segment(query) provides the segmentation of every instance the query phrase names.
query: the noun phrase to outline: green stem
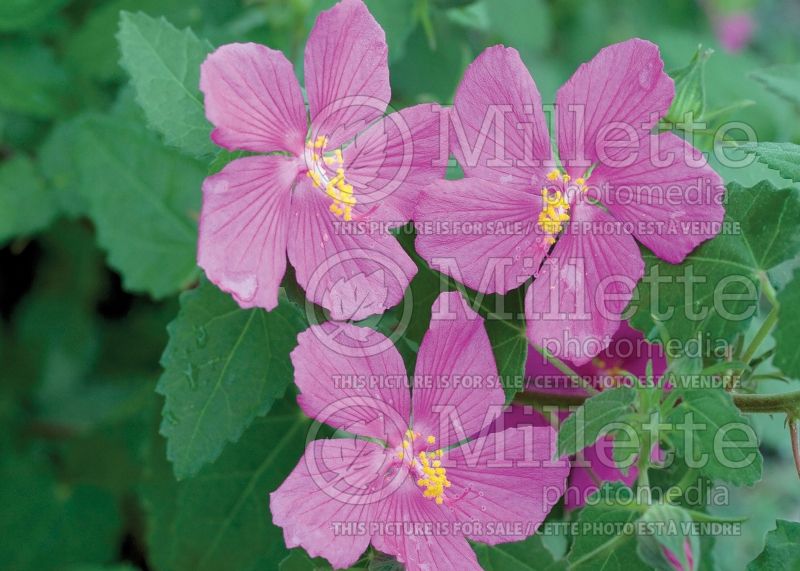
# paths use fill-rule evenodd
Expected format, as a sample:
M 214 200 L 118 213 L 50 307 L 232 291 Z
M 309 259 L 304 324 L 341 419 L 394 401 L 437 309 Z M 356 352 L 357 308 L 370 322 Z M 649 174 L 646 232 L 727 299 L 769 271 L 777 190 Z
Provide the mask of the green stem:
M 741 357 L 741 361 L 749 364 L 756 352 L 776 323 L 778 319 L 779 309 L 778 305 L 774 305 L 767 317 L 758 330 L 755 336 Z
M 545 348 L 534 344 L 530 345 L 538 352 L 551 364 L 561 372 L 569 377 L 573 382 L 578 384 L 587 392 L 591 395 L 595 395 L 600 392 L 585 379 L 575 371 Z

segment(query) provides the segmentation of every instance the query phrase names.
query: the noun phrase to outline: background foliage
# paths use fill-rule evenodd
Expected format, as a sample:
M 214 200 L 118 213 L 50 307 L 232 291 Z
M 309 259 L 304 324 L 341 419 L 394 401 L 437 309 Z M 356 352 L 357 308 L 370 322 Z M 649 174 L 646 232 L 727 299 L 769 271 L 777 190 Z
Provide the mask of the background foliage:
M 308 421 L 295 407 L 288 354 L 306 319 L 288 294 L 273 313 L 242 309 L 201 277 L 195 258 L 201 180 L 231 159 L 211 145 L 197 85 L 199 64 L 214 45 L 250 40 L 283 50 L 300 71 L 304 41 L 317 13 L 333 3 L 327 0 L 6 0 L 0 4 L 0 504 L 0 568 L 16 570 L 301 570 L 318 568 L 303 552 L 285 550 L 280 531 L 271 524 L 266 499 L 296 463 L 304 447 Z M 520 50 L 547 102 L 576 66 L 610 43 L 638 35 L 658 43 L 669 70 L 686 67 L 700 44 L 716 49 L 705 65 L 705 114 L 712 122 L 733 119 L 750 124 L 762 141 L 783 141 L 751 148 L 760 162 L 737 171 L 715 164 L 730 185 L 729 218 L 743 223 L 743 235 L 708 243 L 697 252 L 699 270 L 718 281 L 733 262 L 748 268 L 754 283 L 776 289 L 783 312 L 775 333 L 775 363 L 791 380 L 800 377 L 797 314 L 800 280 L 793 278 L 800 238 L 800 154 L 792 143 L 800 143 L 800 5 L 790 0 L 717 2 L 751 10 L 759 25 L 749 47 L 734 55 L 721 49 L 701 3 L 688 0 L 654 2 L 589 0 L 367 0 L 389 41 L 394 107 L 430 100 L 450 101 L 465 66 L 485 47 L 501 41 Z M 731 502 L 718 515 L 748 514 L 743 537 L 720 537 L 705 551 L 703 568 L 738 569 L 751 560 L 753 569 L 799 568 L 800 555 L 785 546 L 799 541 L 800 495 L 781 415 L 752 417 L 760 438 L 765 470 L 733 475 L 712 466 L 704 476 L 755 486 L 731 489 Z M 486 569 L 545 568 L 562 558 L 570 538 L 537 536 L 523 543 L 475 550 Z M 441 277 L 423 270 L 414 282 L 415 319 L 400 349 L 411 360 Z M 490 325 L 501 370 L 514 371 L 524 363 L 526 342 Z M 725 396 L 686 393 L 685 402 L 701 409 L 739 415 Z M 606 568 L 640 568 L 634 541 L 609 554 Z M 711 318 L 704 328 L 735 341 L 767 319 L 762 311 L 745 334 Z M 631 512 L 584 509 L 579 521 L 631 518 Z M 582 570 L 581 556 L 597 547 L 585 538 L 576 540 L 566 561 Z M 691 338 L 693 324 L 675 322 L 668 326 L 671 337 Z M 657 337 L 657 326 L 641 312 L 632 322 Z M 388 569 L 392 564 L 371 553 L 361 567 Z M 778 232 L 778 240 L 763 235 L 765 225 Z M 391 313 L 378 326 L 392 327 Z

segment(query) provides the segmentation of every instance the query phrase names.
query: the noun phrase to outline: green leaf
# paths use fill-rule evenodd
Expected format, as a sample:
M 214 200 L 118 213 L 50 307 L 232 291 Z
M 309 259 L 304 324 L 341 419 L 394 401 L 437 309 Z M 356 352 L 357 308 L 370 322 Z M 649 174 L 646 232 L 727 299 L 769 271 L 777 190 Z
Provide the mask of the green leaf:
M 121 525 L 119 512 L 112 496 L 96 488 L 87 486 L 69 487 L 57 483 L 48 470 L 37 462 L 23 457 L 6 457 L 0 469 L 0 500 L 4 508 L 0 511 L 0 557 L 4 568 L 19 571 L 40 571 L 48 569 L 59 569 L 74 563 L 106 563 L 116 554 Z
M 758 308 L 761 275 L 798 254 L 800 250 L 800 202 L 796 188 L 777 189 L 769 182 L 763 181 L 748 189 L 732 183 L 728 187 L 726 214 L 723 230 L 718 236 L 702 244 L 679 265 L 666 264 L 649 252 L 643 253 L 647 266 L 644 277 L 637 287 L 636 310 L 630 323 L 653 340 L 659 337 L 657 323 L 661 322 L 672 338 L 680 341 L 685 348 L 687 342 L 710 341 L 713 346 L 721 341 L 730 342 L 738 334 L 746 330 Z
M 676 449 L 689 465 L 709 477 L 726 481 L 736 485 L 752 485 L 761 479 L 763 461 L 756 437 L 747 418 L 743 416 L 735 405 L 731 394 L 721 388 L 693 388 L 689 389 L 677 389 L 680 402 L 667 416 L 667 422 L 673 425 L 667 436 Z
M 38 158 L 39 169 L 47 180 L 61 211 L 72 217 L 84 216 L 88 211 L 88 204 L 81 192 L 80 176 L 78 165 L 81 149 L 75 146 L 76 134 L 80 127 L 79 123 L 83 119 L 79 118 L 65 122 L 59 123 L 52 129 L 47 138 L 40 148 Z
M 124 11 L 121 15 L 119 32 L 117 36 L 122 54 L 121 64 L 131 77 L 138 101 L 145 113 L 149 125 L 163 135 L 167 144 L 174 146 L 189 154 L 201 157 L 213 153 L 216 148 L 210 139 L 211 126 L 205 117 L 203 102 L 199 87 L 200 66 L 213 48 L 209 42 L 197 38 L 190 29 L 178 30 L 163 18 L 155 19 L 142 13 L 132 14 Z
M 114 116 L 93 115 L 82 121 L 74 143 L 81 149 L 79 157 L 80 189 L 89 206 L 89 213 L 97 228 L 99 245 L 109 253 L 109 264 L 120 272 L 126 289 L 138 292 L 147 292 L 157 299 L 175 293 L 196 279 L 196 219 L 199 208 L 201 183 L 205 173 L 203 165 L 174 151 L 165 149 L 155 136 L 131 119 Z
M 302 549 L 294 549 L 286 558 L 281 561 L 278 567 L 278 571 L 329 571 L 333 568 L 324 559 L 320 558 L 311 559 Z
M 550 45 L 552 26 L 548 3 L 542 0 L 492 0 L 485 3 L 488 12 L 489 28 L 493 35 L 524 52 L 537 52 Z
M 633 413 L 631 407 L 636 395 L 636 391 L 629 387 L 618 387 L 609 390 L 605 390 L 590 398 L 561 424 L 558 435 L 558 450 L 559 456 L 572 455 L 595 442 L 606 433 L 612 424 L 628 422 Z
M 4 41 L 0 50 L 0 75 L 3 79 L 2 89 L 0 89 L 0 108 L 9 111 L 41 119 L 52 118 L 61 112 L 63 95 L 68 85 L 66 74 L 56 62 L 50 50 L 43 45 L 30 43 L 24 44 Z
M 493 546 L 475 543 L 472 548 L 476 553 L 481 567 L 486 571 L 533 571 L 546 568 L 554 563 L 553 556 L 543 543 L 540 535 L 534 535 L 522 541 L 509 543 L 504 543 Z
M 794 378 L 800 378 L 800 353 L 797 349 L 797 341 L 800 336 L 800 315 L 796 312 L 800 305 L 800 269 L 796 269 L 793 275 L 793 280 L 778 294 L 777 299 L 781 308 L 781 313 L 773 333 L 776 345 L 776 351 L 773 360 L 774 365 L 788 375 Z
M 161 432 L 168 440 L 168 457 L 173 463 L 176 476 L 181 479 L 195 475 L 203 465 L 215 460 L 228 442 L 236 442 L 255 418 L 269 412 L 275 400 L 282 397 L 294 375 L 289 354 L 296 344 L 297 335 L 304 327 L 304 321 L 298 308 L 281 294 L 278 307 L 270 312 L 259 309 L 242 310 L 231 297 L 203 278 L 199 287 L 181 295 L 181 308 L 177 318 L 168 327 L 170 338 L 161 361 L 165 370 L 156 390 L 166 397 Z
M 756 71 L 752 73 L 752 77 L 764 85 L 770 91 L 796 105 L 800 105 L 800 64 L 782 64 Z
M 753 154 L 758 161 L 779 172 L 782 177 L 789 179 L 795 182 L 800 182 L 800 145 L 789 143 L 766 142 L 758 143 L 753 142 L 743 144 L 738 147 L 747 153 Z
M 784 571 L 800 569 L 800 523 L 783 520 L 777 520 L 775 529 L 767 533 L 765 541 L 765 547 L 761 554 L 747 565 L 747 571 Z
M 236 444 L 229 445 L 215 463 L 207 466 L 194 478 L 175 483 L 168 466 L 163 464 L 163 439 L 159 439 L 150 454 L 150 476 L 142 490 L 149 521 L 148 545 L 155 568 L 161 571 L 187 570 L 200 571 L 251 571 L 257 569 L 273 569 L 289 552 L 284 546 L 282 531 L 271 523 L 268 508 L 268 494 L 279 486 L 300 459 L 304 449 L 309 421 L 292 402 L 283 401 L 275 406 L 272 415 L 255 421 Z
M 4 0 L 0 5 L 0 32 L 5 32 L 30 28 L 43 21 L 54 12 L 70 0 Z
M 672 71 L 670 75 L 675 83 L 675 95 L 670 108 L 665 118 L 667 122 L 678 123 L 686 121 L 689 113 L 695 119 L 701 118 L 705 110 L 705 89 L 704 70 L 707 61 L 714 51 L 710 49 L 704 49 L 699 45 L 697 50 L 688 65 L 680 69 Z
M 606 571 L 643 571 L 651 569 L 639 559 L 636 551 L 637 547 L 631 526 L 638 516 L 637 512 L 608 502 L 603 496 L 614 495 L 616 490 L 624 489 L 618 485 L 606 485 L 580 513 L 577 523 L 578 533 L 567 556 L 570 571 L 593 571 L 599 569 Z
M 12 238 L 32 234 L 48 225 L 56 214 L 56 206 L 54 197 L 45 186 L 43 181 L 36 171 L 31 160 L 23 155 L 18 155 L 6 162 L 0 163 L 0 245 Z

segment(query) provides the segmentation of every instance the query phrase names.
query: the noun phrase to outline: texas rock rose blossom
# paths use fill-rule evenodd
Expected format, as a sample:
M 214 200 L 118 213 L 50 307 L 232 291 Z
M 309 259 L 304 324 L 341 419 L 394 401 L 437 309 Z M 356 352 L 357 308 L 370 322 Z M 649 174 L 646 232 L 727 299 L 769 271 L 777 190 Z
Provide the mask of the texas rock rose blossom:
M 451 116 L 450 145 L 466 176 L 460 180 L 434 182 L 426 191 L 414 213 L 418 226 L 417 250 L 429 263 L 472 288 L 485 293 L 504 293 L 535 277 L 524 298 L 529 341 L 577 364 L 586 363 L 609 343 L 645 267 L 635 238 L 667 262 L 678 263 L 701 242 L 718 233 L 724 215 L 722 182 L 696 149 L 675 134 L 652 132 L 674 97 L 674 83 L 665 72 L 658 48 L 648 41 L 634 39 L 602 49 L 591 61 L 582 65 L 557 93 L 555 111 L 557 159 L 553 155 L 539 91 L 516 50 L 500 46 L 488 48 L 468 68 L 457 91 Z
M 622 374 L 627 373 L 645 381 L 647 364 L 651 358 L 653 363 L 652 374 L 658 383 L 668 364 L 661 345 L 647 343 L 641 333 L 622 322 L 609 347 L 589 362 L 574 369 L 588 383 L 597 389 L 602 390 L 630 382 Z M 602 483 L 618 481 L 630 486 L 637 479 L 638 471 L 635 465 L 629 465 L 624 469 L 615 463 L 613 457 L 614 438 L 607 436 L 583 449 L 572 463 L 567 490 L 564 496 L 565 506 L 570 509 L 583 506 L 587 498 L 597 491 Z M 531 351 L 526 365 L 527 391 L 545 395 L 574 396 L 587 396 L 586 392 L 535 351 Z M 549 419 L 532 406 L 516 404 L 510 407 L 496 423 L 499 429 L 529 425 L 538 426 L 551 426 Z M 571 413 L 567 410 L 561 409 L 554 420 L 563 421 Z M 545 409 L 545 415 L 551 412 Z
M 221 148 L 259 153 L 232 161 L 221 172 L 205 179 L 199 233 L 198 262 L 211 281 L 234 297 L 241 307 L 275 308 L 279 285 L 285 272 L 287 255 L 308 298 L 328 309 L 335 319 L 361 319 L 397 304 L 417 268 L 385 226 L 381 231 L 355 233 L 346 230 L 356 222 L 403 224 L 409 220 L 420 188 L 444 174 L 444 167 L 432 166 L 439 153 L 439 107 L 427 103 L 384 116 L 390 96 L 386 35 L 360 0 L 343 0 L 318 18 L 305 47 L 304 70 L 308 112 L 292 65 L 282 53 L 254 43 L 224 45 L 212 53 L 202 65 L 200 87 L 205 96 L 206 115 L 214 127 L 211 137 Z
M 338 569 L 354 564 L 370 543 L 379 551 L 394 556 L 411 571 L 427 569 L 481 569 L 467 539 L 492 544 L 521 540 L 534 533 L 563 492 L 569 468 L 567 460 L 551 460 L 555 451 L 555 431 L 550 427 L 513 428 L 489 434 L 489 427 L 502 411 L 504 400 L 490 343 L 481 318 L 471 311 L 458 293 L 442 293 L 434 304 L 431 326 L 420 345 L 413 382 L 413 391 L 409 391 L 403 360 L 394 348 L 374 355 L 354 340 L 346 353 L 325 343 L 325 326 L 344 328 L 347 339 L 363 339 L 351 323 L 316 326 L 301 334 L 292 356 L 301 409 L 314 419 L 362 437 L 311 441 L 294 471 L 269 499 L 274 524 L 283 528 L 287 547 L 301 546 L 312 556 L 322 556 Z

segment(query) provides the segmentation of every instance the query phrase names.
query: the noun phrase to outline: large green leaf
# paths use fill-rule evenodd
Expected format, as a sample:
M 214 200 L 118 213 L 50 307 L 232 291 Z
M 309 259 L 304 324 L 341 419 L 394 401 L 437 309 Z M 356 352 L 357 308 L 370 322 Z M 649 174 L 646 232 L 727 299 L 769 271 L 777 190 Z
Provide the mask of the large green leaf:
M 0 470 L 0 498 L 3 508 L 0 512 L 0 560 L 4 569 L 19 571 L 39 571 L 63 568 L 74 563 L 104 563 L 110 561 L 116 553 L 120 530 L 120 514 L 112 496 L 94 487 L 86 486 L 68 487 L 56 482 L 45 466 L 29 457 L 5 457 Z
M 800 569 L 800 523 L 781 520 L 777 520 L 775 529 L 766 534 L 765 547 L 761 554 L 748 565 L 747 571 L 795 571 Z
M 753 78 L 760 82 L 770 91 L 792 103 L 800 106 L 800 64 L 783 64 L 766 68 L 752 73 Z
M 204 279 L 197 289 L 181 294 L 181 311 L 168 328 L 170 339 L 161 361 L 165 369 L 156 390 L 166 397 L 161 432 L 168 440 L 168 456 L 179 479 L 195 475 L 203 465 L 215 460 L 228 442 L 235 442 L 256 417 L 267 413 L 276 399 L 282 397 L 293 375 L 289 354 L 296 344 L 297 335 L 305 326 L 298 307 L 281 296 L 278 307 L 270 312 L 259 309 L 242 310 L 232 298 Z
M 53 117 L 61 113 L 62 99 L 68 84 L 65 72 L 56 62 L 50 50 L 41 44 L 25 43 L 13 43 L 5 40 L 0 49 L 0 77 L 4 78 L 0 92 L 0 109 L 44 119 Z
M 563 422 L 559 430 L 558 437 L 558 446 L 559 456 L 569 456 L 596 442 L 598 438 L 604 435 L 614 423 L 624 423 L 629 420 L 633 413 L 631 406 L 636 396 L 636 391 L 629 387 L 619 387 L 606 390 L 590 398 Z
M 781 308 L 781 313 L 773 334 L 776 345 L 773 363 L 785 373 L 794 378 L 800 378 L 800 353 L 797 349 L 797 341 L 800 337 L 800 315 L 797 314 L 800 307 L 800 269 L 796 269 L 793 275 L 793 280 L 779 293 L 777 298 Z
M 0 163 L 0 245 L 12 238 L 33 233 L 48 225 L 56 213 L 55 196 L 45 187 L 44 182 L 35 170 L 33 163 L 23 155 L 19 155 L 6 162 Z
M 503 543 L 493 546 L 482 544 L 473 544 L 473 549 L 476 553 L 481 567 L 486 571 L 533 571 L 546 568 L 553 564 L 554 560 L 552 555 L 544 545 L 540 535 L 534 535 L 522 541 L 509 543 Z
M 29 28 L 41 22 L 63 5 L 70 0 L 4 0 L 0 4 L 0 32 L 4 32 Z
M 138 101 L 144 111 L 150 126 L 162 134 L 167 144 L 174 146 L 189 154 L 199 156 L 210 155 L 216 149 L 210 138 L 211 125 L 206 121 L 199 85 L 200 65 L 213 48 L 210 43 L 197 38 L 190 29 L 178 30 L 163 18 L 155 19 L 141 13 L 134 14 L 123 12 L 120 19 L 120 29 L 117 37 L 122 55 L 121 63 L 131 77 Z
M 74 141 L 81 150 L 79 157 L 80 190 L 89 206 L 89 213 L 97 228 L 99 245 L 109 253 L 109 264 L 122 274 L 124 287 L 129 290 L 148 293 L 157 298 L 175 293 L 196 279 L 196 221 L 200 200 L 200 187 L 205 171 L 203 165 L 174 151 L 165 149 L 155 136 L 131 118 L 93 115 L 83 120 Z
M 800 202 L 797 189 L 777 189 L 770 182 L 763 181 L 752 187 L 744 188 L 736 184 L 729 185 L 724 228 L 718 236 L 702 244 L 679 265 L 672 265 L 661 261 L 648 251 L 644 255 L 647 265 L 645 276 L 637 288 L 636 312 L 631 320 L 632 325 L 652 338 L 658 337 L 657 323 L 662 322 L 671 337 L 684 343 L 697 338 L 717 344 L 718 340 L 728 342 L 747 328 L 758 307 L 761 275 L 798 254 L 800 250 Z
M 216 462 L 204 468 L 196 477 L 177 483 L 173 480 L 169 467 L 163 463 L 163 439 L 159 438 L 150 455 L 149 477 L 143 489 L 143 496 L 148 514 L 148 545 L 154 567 L 159 571 L 248 571 L 277 569 L 279 563 L 289 552 L 284 546 L 281 530 L 271 523 L 268 511 L 268 494 L 279 486 L 300 459 L 304 449 L 309 422 L 293 403 L 283 402 L 275 406 L 272 415 L 255 421 L 236 444 L 228 446 Z
M 668 414 L 667 421 L 673 426 L 667 436 L 680 454 L 690 465 L 711 478 L 723 480 L 736 485 L 752 485 L 761 479 L 763 461 L 755 435 L 746 417 L 742 415 L 734 403 L 731 394 L 720 388 L 692 388 L 679 390 L 680 403 Z
M 761 142 L 763 143 L 748 143 L 744 144 L 739 147 L 746 152 L 754 155 L 760 162 L 765 164 L 770 168 L 779 172 L 782 177 L 789 179 L 795 182 L 800 182 L 800 146 L 792 143 Z

